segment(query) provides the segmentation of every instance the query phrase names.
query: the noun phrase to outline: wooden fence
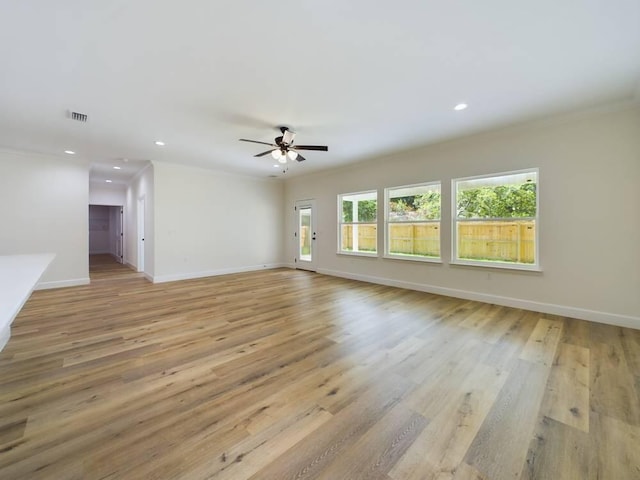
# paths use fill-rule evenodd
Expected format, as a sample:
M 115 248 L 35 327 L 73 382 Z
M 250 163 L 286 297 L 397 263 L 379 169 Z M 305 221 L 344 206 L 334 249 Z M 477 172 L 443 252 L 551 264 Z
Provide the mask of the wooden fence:
M 535 263 L 535 222 L 531 220 L 514 221 L 462 221 L 458 223 L 458 257 L 464 259 L 491 260 L 525 263 Z M 390 253 L 403 255 L 440 256 L 440 229 L 438 223 L 390 224 L 389 238 L 390 242 Z M 359 251 L 375 251 L 377 246 L 377 225 L 358 225 L 358 241 Z M 345 250 L 352 250 L 352 225 L 342 225 L 342 245 Z
M 440 226 L 436 223 L 428 223 L 424 224 L 420 223 L 414 224 L 403 223 L 403 224 L 390 224 L 389 238 L 390 244 L 389 253 L 394 254 L 416 255 L 436 257 L 440 257 Z
M 466 259 L 493 260 L 524 263 L 535 263 L 535 222 L 531 220 L 514 221 L 472 222 L 458 222 L 458 257 Z
M 375 252 L 377 248 L 377 225 L 367 224 L 358 225 L 358 251 L 366 251 Z M 343 250 L 353 250 L 353 225 L 342 225 L 342 246 Z

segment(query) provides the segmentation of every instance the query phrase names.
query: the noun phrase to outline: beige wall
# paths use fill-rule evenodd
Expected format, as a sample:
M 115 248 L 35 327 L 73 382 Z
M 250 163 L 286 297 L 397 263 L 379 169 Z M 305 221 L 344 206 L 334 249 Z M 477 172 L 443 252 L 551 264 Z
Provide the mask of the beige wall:
M 612 111 L 571 116 L 470 137 L 387 156 L 328 173 L 289 179 L 286 183 L 286 231 L 294 230 L 292 207 L 296 200 L 313 198 L 317 201 L 318 237 L 316 248 L 319 272 L 498 303 L 611 323 L 640 326 L 640 108 L 627 108 Z M 518 170 L 537 166 L 540 171 L 540 245 L 541 273 L 448 265 L 451 251 L 451 178 Z M 443 192 L 442 265 L 374 258 L 337 255 L 337 194 L 378 188 L 380 200 L 383 188 L 441 179 Z M 287 262 L 293 264 L 295 244 L 288 241 Z M 383 232 L 383 213 L 380 209 L 378 231 Z
M 155 240 L 155 281 L 166 281 L 258 269 L 281 265 L 283 261 L 284 205 L 284 190 L 282 182 L 276 180 L 253 178 L 167 163 L 154 162 Z
M 2 221 L 0 232 L 0 255 L 47 253 L 54 253 L 56 257 L 40 280 L 39 288 L 58 287 L 89 283 L 88 258 L 88 163 L 78 158 L 63 158 L 23 152 L 0 151 L 0 217 Z

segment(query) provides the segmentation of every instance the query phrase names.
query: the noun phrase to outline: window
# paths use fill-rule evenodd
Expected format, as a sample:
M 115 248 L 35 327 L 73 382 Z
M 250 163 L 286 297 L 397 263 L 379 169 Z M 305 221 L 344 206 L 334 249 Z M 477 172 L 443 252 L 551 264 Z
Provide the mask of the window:
M 454 203 L 453 263 L 457 263 L 537 270 L 539 265 L 538 254 L 538 169 L 506 173 L 488 176 L 454 179 L 452 183 Z
M 385 256 L 404 259 L 423 260 L 439 260 L 440 254 L 441 184 L 437 182 L 432 183 L 390 188 L 385 189 L 386 221 Z
M 339 234 L 338 253 L 354 253 L 367 255 L 375 255 L 377 251 L 377 191 L 370 191 L 358 193 L 344 194 L 338 196 Z

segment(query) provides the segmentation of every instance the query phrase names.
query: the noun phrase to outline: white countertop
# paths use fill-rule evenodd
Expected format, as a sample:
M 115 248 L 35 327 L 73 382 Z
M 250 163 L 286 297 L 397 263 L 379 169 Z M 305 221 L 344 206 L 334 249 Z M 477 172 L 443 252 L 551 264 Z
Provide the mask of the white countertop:
M 0 333 L 9 328 L 14 319 L 30 296 L 41 277 L 54 258 L 56 254 L 29 254 L 25 255 L 18 255 L 0 256 Z M 0 343 L 0 350 L 4 346 Z

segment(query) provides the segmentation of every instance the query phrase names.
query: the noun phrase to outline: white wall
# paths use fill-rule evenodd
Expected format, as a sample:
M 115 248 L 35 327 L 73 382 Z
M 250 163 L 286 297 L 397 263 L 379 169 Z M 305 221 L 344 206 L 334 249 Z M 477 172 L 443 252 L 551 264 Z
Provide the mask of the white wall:
M 85 284 L 89 282 L 88 267 L 88 163 L 77 158 L 60 158 L 30 153 L 0 151 L 0 217 L 2 221 L 0 232 L 0 255 L 14 254 L 55 253 L 56 257 L 39 283 L 40 288 Z
M 284 205 L 284 190 L 282 182 L 271 179 L 260 179 L 165 163 L 154 162 L 155 210 L 155 281 L 164 281 L 265 268 L 281 265 L 283 261 Z
M 145 240 L 144 261 L 144 272 L 147 278 L 153 279 L 155 269 L 154 222 L 154 166 L 150 164 L 135 177 L 127 188 L 124 209 L 124 261 L 134 268 L 138 266 L 139 249 L 138 214 L 138 199 L 145 198 L 144 236 Z
M 126 188 L 125 186 L 94 182 L 91 182 L 89 186 L 89 203 L 93 205 L 102 205 L 123 206 L 126 201 Z
M 286 230 L 291 232 L 295 229 L 292 208 L 295 200 L 313 198 L 317 200 L 318 240 L 316 247 L 319 272 L 498 303 L 610 323 L 640 327 L 640 120 L 640 108 L 628 108 L 613 111 L 579 115 L 484 134 L 404 152 L 358 164 L 353 167 L 301 178 L 291 178 L 286 183 Z M 541 273 L 524 272 L 448 265 L 451 250 L 450 185 L 452 178 L 509 171 L 539 166 Z M 374 258 L 337 255 L 337 194 L 346 193 L 441 179 L 443 188 L 442 265 Z M 293 242 L 288 242 L 287 262 L 292 263 L 296 252 Z M 378 230 L 383 233 L 383 210 L 380 204 Z

